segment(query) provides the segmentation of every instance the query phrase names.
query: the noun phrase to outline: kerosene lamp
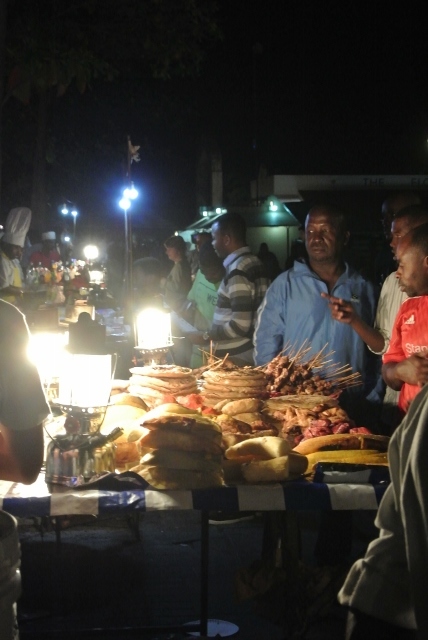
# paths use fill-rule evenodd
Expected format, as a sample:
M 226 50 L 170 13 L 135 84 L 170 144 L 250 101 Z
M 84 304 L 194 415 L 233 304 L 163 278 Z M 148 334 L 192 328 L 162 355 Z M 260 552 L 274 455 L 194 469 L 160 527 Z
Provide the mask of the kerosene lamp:
M 135 362 L 138 365 L 155 364 L 166 364 L 169 351 L 173 344 L 171 332 L 171 320 L 170 313 L 162 309 L 150 308 L 146 308 L 137 315 L 136 322 L 136 330 L 137 346 L 134 347 L 135 353 Z
M 119 427 L 107 435 L 101 434 L 100 429 L 106 412 L 111 390 L 112 366 L 112 355 L 103 353 L 75 353 L 68 351 L 61 360 L 58 397 L 52 402 L 65 414 L 64 427 L 65 433 L 51 438 L 47 448 L 46 461 L 46 482 L 71 486 L 83 484 L 98 474 L 115 470 L 113 445 L 110 443 L 123 432 Z

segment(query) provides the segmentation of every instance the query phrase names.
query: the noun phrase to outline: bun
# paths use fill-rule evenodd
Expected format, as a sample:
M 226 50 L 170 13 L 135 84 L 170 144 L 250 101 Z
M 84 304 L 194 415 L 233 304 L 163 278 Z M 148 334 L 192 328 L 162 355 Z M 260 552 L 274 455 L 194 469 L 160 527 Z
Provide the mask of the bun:
M 221 454 L 221 434 L 215 434 L 215 432 L 201 432 L 201 434 L 190 433 L 178 430 L 156 429 L 149 432 L 140 439 L 140 446 L 156 449 L 164 447 L 170 449 L 174 449 L 184 451 L 198 451 L 215 454 Z M 204 435 L 209 433 L 208 438 Z M 210 435 L 214 433 L 214 438 Z
M 142 464 L 138 466 L 138 474 L 142 476 L 150 485 L 158 489 L 167 490 L 175 490 L 180 489 L 189 490 L 206 489 L 216 487 L 221 487 L 223 483 L 222 471 L 214 472 L 183 470 L 185 469 L 172 469 L 164 467 L 148 466 Z
M 237 414 L 243 414 L 259 412 L 263 405 L 263 401 L 259 399 L 253 398 L 247 398 L 239 400 L 234 400 L 226 403 L 221 409 L 222 413 L 228 415 L 233 416 Z
M 247 464 L 242 464 L 242 473 L 246 481 L 252 483 L 267 482 L 278 482 L 286 480 L 290 478 L 302 475 L 306 471 L 308 464 L 307 457 L 299 454 L 291 453 L 285 456 L 282 456 L 268 460 L 254 460 Z
M 251 438 L 230 447 L 226 450 L 225 455 L 227 459 L 235 459 L 244 456 L 252 455 L 255 459 L 264 460 L 286 456 L 291 452 L 291 448 L 288 442 L 279 437 L 273 436 L 265 436 L 259 437 Z

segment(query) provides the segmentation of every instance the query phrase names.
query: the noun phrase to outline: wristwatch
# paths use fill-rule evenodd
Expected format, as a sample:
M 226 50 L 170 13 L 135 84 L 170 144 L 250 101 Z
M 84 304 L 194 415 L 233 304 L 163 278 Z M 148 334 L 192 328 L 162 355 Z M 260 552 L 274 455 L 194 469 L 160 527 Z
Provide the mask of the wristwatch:
M 210 335 L 208 331 L 204 331 L 206 332 L 203 332 L 202 337 L 204 341 L 209 341 L 210 339 Z

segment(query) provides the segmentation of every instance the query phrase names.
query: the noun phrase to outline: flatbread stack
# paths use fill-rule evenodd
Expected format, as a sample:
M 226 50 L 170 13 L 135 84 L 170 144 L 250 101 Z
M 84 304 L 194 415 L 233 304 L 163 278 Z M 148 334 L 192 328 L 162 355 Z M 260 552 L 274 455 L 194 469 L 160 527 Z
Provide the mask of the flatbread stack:
M 231 400 L 235 400 L 247 398 L 257 398 L 266 393 L 267 387 L 267 380 L 264 372 L 249 366 L 239 368 L 208 370 L 203 373 L 201 391 L 207 406 L 214 406 L 220 401 L 226 399 Z
M 169 490 L 183 489 L 188 490 L 204 489 L 223 486 L 223 478 L 221 439 L 222 435 L 220 426 L 197 411 L 193 411 L 177 404 L 170 403 L 158 407 L 147 413 L 142 421 L 142 426 L 149 431 L 139 441 L 140 447 L 152 450 L 141 458 L 140 464 L 131 470 L 142 476 L 149 484 L 158 489 Z
M 128 389 L 129 393 L 136 395 L 143 399 L 150 409 L 174 400 L 175 396 L 183 396 L 198 392 L 196 377 L 193 374 L 192 369 L 175 365 L 150 365 L 152 366 L 135 367 L 130 369 L 131 376 Z

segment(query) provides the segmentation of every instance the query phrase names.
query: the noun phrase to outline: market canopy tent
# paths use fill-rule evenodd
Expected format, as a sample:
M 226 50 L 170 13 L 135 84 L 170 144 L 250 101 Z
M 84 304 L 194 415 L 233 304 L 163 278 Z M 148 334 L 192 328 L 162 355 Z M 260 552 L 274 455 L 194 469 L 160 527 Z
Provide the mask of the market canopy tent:
M 258 253 L 261 242 L 266 242 L 270 250 L 275 253 L 282 267 L 289 254 L 291 244 L 298 236 L 298 229 L 300 223 L 287 206 L 274 196 L 270 196 L 260 205 L 246 206 L 236 206 L 228 208 L 216 208 L 200 207 L 200 218 L 185 229 L 176 232 L 184 238 L 186 242 L 191 242 L 191 235 L 197 231 L 208 231 L 215 220 L 225 213 L 238 213 L 245 219 L 247 226 L 247 241 L 253 253 Z

